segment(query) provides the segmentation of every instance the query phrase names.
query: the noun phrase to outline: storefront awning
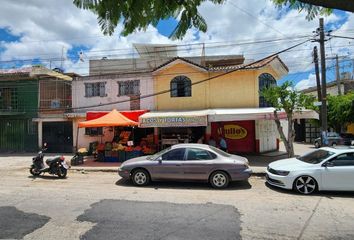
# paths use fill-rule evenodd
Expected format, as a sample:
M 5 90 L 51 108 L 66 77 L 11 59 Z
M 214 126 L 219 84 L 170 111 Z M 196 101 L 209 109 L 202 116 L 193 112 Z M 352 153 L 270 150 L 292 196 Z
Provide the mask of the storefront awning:
M 208 122 L 208 114 L 209 110 L 199 110 L 197 111 L 181 111 L 159 112 L 149 112 L 144 114 L 139 117 L 139 127 L 145 128 L 154 127 L 190 127 L 203 126 L 207 126 Z
M 209 118 L 209 122 L 234 121 L 245 120 L 252 120 L 269 119 L 273 119 L 273 116 L 274 108 L 236 108 L 234 109 L 212 109 L 210 112 Z M 282 119 L 286 118 L 286 114 L 282 112 L 281 112 L 277 115 Z
M 149 111 L 150 110 L 134 110 L 130 111 L 119 111 L 122 115 L 133 121 L 138 122 L 139 116 Z M 109 113 L 111 111 L 88 111 L 86 114 L 86 121 L 91 120 L 99 118 Z
M 263 120 L 261 119 L 270 120 L 274 120 L 274 108 L 270 107 L 268 108 L 246 108 L 224 109 L 213 109 L 209 110 L 208 118 L 209 122 L 234 121 L 247 120 Z M 318 113 L 313 110 L 303 109 L 305 110 L 297 111 L 294 114 L 294 119 L 319 119 Z M 283 111 L 278 111 L 278 115 L 279 119 L 287 119 L 287 114 Z
M 115 109 L 109 113 L 99 118 L 93 120 L 82 122 L 80 122 L 78 126 L 79 128 L 88 127 L 101 127 L 120 126 L 136 126 L 139 124 L 138 123 L 129 119 L 120 113 Z
M 274 108 L 270 107 L 271 108 L 245 108 L 223 109 L 211 109 L 195 111 L 181 111 L 159 112 L 149 112 L 144 114 L 139 117 L 139 127 L 183 127 L 206 126 L 208 122 L 240 121 L 245 120 L 274 120 Z M 318 113 L 312 110 L 305 109 L 294 113 L 294 119 L 319 119 Z M 287 114 L 283 111 L 278 111 L 278 115 L 279 119 L 287 119 Z

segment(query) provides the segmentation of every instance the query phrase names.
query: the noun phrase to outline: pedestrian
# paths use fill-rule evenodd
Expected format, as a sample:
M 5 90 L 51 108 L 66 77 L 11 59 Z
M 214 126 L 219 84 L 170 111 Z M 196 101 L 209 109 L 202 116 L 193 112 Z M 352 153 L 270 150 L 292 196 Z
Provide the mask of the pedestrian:
M 225 139 L 221 136 L 220 135 L 219 142 L 219 146 L 222 151 L 227 152 L 227 143 Z
M 203 144 L 204 142 L 204 136 L 202 136 L 198 139 L 197 143 L 199 144 Z
M 216 147 L 216 142 L 214 138 L 212 137 L 214 136 L 210 136 L 208 143 L 210 146 Z

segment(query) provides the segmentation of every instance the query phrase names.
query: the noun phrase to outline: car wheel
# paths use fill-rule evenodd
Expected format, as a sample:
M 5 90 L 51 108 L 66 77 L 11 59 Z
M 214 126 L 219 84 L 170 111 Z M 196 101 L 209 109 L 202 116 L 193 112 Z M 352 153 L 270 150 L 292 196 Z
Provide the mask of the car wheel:
M 316 141 L 315 143 L 315 147 L 318 148 L 320 148 L 320 146 L 319 142 Z
M 143 186 L 147 185 L 150 181 L 150 177 L 147 171 L 143 169 L 138 169 L 134 171 L 132 175 L 132 180 L 135 185 L 139 186 Z
M 294 185 L 295 190 L 299 193 L 309 195 L 307 194 L 312 194 L 317 188 L 317 183 L 314 178 L 313 178 L 309 176 L 300 176 L 295 180 Z
M 220 189 L 222 188 L 226 188 L 228 186 L 229 182 L 229 177 L 225 172 L 221 171 L 215 171 L 210 177 L 210 183 L 212 186 L 212 187 Z

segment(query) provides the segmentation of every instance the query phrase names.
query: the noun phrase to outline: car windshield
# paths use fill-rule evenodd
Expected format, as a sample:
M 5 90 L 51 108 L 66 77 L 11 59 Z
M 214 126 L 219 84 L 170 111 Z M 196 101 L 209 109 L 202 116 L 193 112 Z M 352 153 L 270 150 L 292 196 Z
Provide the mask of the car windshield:
M 154 154 L 155 155 L 151 155 L 147 157 L 148 160 L 152 160 L 155 159 L 171 149 L 171 147 L 169 147 L 159 152 Z
M 220 155 L 224 156 L 225 157 L 230 157 L 231 155 L 215 147 L 211 146 L 209 146 L 210 148 L 211 149 Z
M 321 149 L 320 149 L 318 150 L 314 150 L 316 151 L 311 152 L 299 157 L 297 157 L 297 159 L 307 163 L 313 164 L 317 164 L 321 162 L 336 153 L 329 151 Z

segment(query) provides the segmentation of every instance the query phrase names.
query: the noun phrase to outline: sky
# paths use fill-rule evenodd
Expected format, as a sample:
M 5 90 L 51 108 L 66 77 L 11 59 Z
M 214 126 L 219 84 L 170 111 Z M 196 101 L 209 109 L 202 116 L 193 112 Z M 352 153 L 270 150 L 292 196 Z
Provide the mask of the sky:
M 212 55 L 243 54 L 248 63 L 265 57 L 311 38 L 319 23 L 318 18 L 311 21 L 305 20 L 306 13 L 293 10 L 276 8 L 270 0 L 227 0 L 223 5 L 215 5 L 207 1 L 198 8 L 208 25 L 208 31 L 204 33 L 192 28 L 187 33 L 183 40 L 172 40 L 168 38 L 179 20 L 172 18 L 160 21 L 157 27 L 150 26 L 144 31 L 136 32 L 125 37 L 121 36 L 122 24 L 118 25 L 113 36 L 103 36 L 97 21 L 97 17 L 90 11 L 76 8 L 70 0 L 51 1 L 45 0 L 1 0 L 0 17 L 0 69 L 16 68 L 39 64 L 52 68 L 58 67 L 62 68 L 67 72 L 74 72 L 84 75 L 88 75 L 89 60 L 106 58 L 125 58 L 134 56 L 133 43 L 172 44 L 180 45 L 178 52 L 180 56 L 202 55 L 202 43 L 205 43 L 205 54 Z M 277 82 L 280 84 L 287 80 L 292 80 L 296 89 L 301 90 L 315 85 L 314 65 L 312 61 L 312 50 L 315 45 L 319 47 L 317 42 L 309 42 L 279 55 L 289 69 L 289 74 Z M 354 55 L 353 39 L 331 38 L 326 44 L 327 70 L 327 81 L 333 81 L 335 77 L 335 62 L 331 58 L 337 54 L 340 56 L 340 71 L 352 73 L 354 69 L 352 59 Z M 330 16 L 325 17 L 325 30 L 332 30 L 332 35 L 354 37 L 354 14 L 335 10 Z

